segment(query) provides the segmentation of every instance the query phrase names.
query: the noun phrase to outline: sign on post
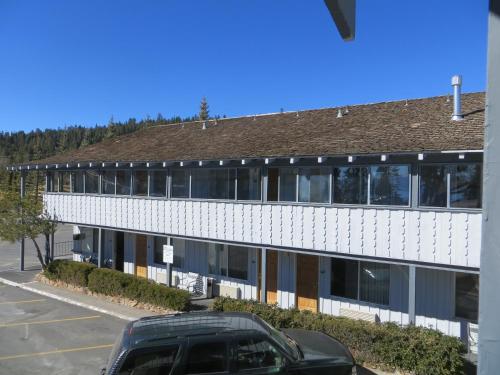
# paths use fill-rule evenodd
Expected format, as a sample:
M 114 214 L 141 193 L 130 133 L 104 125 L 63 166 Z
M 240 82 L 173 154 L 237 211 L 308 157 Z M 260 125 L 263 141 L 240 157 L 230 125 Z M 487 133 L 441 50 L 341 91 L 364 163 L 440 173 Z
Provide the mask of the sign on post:
M 163 245 L 163 262 L 169 264 L 173 264 L 174 250 L 173 252 L 174 249 L 172 245 Z

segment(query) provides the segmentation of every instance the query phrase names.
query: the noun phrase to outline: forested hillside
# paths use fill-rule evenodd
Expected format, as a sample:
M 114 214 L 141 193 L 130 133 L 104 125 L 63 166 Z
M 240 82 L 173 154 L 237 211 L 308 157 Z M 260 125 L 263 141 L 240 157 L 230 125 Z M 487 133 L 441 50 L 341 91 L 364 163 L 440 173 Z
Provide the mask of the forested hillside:
M 107 125 L 98 125 L 88 128 L 81 126 L 70 126 L 63 128 L 42 130 L 38 129 L 28 132 L 21 131 L 15 132 L 0 132 L 0 190 L 12 188 L 17 188 L 17 178 L 7 172 L 5 166 L 11 163 L 20 163 L 44 158 L 58 153 L 96 143 L 104 139 L 133 132 L 145 127 L 171 123 L 185 122 L 199 119 L 199 116 L 183 118 L 177 117 L 166 119 L 159 113 L 156 119 L 149 118 L 138 121 L 132 118 L 125 122 L 115 122 L 112 118 Z M 34 177 L 31 173 L 27 180 L 30 185 L 34 182 Z
M 156 119 L 147 119 L 138 121 L 132 118 L 125 122 L 115 122 L 111 119 L 107 125 L 88 128 L 81 126 L 70 126 L 63 128 L 42 130 L 38 129 L 28 132 L 21 131 L 17 132 L 0 132 L 0 164 L 17 163 L 40 159 L 61 152 L 74 149 L 99 142 L 104 139 L 119 135 L 133 132 L 144 127 L 186 121 L 197 120 L 196 116 L 188 118 L 173 117 L 169 119 L 164 119 L 160 113 Z

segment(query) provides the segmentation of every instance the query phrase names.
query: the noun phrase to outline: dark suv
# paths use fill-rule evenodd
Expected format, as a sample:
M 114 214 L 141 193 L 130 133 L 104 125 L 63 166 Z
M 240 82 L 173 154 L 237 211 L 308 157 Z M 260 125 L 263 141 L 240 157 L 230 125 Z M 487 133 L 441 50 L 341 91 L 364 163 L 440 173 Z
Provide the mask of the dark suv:
M 114 345 L 107 367 L 101 374 L 110 375 L 225 374 L 278 374 L 309 375 L 334 374 L 343 375 L 355 373 L 353 357 L 345 346 L 333 338 L 323 333 L 297 329 L 277 330 L 255 315 L 247 313 L 226 313 L 208 312 L 170 315 L 144 318 L 128 324 Z

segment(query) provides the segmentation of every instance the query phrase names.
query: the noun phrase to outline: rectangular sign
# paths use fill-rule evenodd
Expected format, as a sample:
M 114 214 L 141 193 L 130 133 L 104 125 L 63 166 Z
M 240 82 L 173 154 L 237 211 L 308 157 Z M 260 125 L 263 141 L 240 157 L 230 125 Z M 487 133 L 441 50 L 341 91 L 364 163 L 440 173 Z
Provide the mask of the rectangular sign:
M 163 245 L 163 262 L 171 264 L 173 264 L 173 251 L 174 249 L 172 245 Z

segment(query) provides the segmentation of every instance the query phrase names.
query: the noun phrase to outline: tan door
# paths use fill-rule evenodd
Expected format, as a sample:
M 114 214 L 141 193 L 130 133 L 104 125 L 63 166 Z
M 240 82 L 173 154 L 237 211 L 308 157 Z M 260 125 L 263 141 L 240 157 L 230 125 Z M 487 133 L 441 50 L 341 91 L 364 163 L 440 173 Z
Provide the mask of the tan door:
M 266 259 L 266 286 L 267 290 L 266 299 L 267 303 L 272 304 L 277 303 L 277 282 L 278 260 L 278 252 L 273 250 L 267 250 Z
M 318 273 L 319 265 L 318 267 L 319 257 L 308 255 L 297 254 L 296 302 L 296 305 L 299 310 L 309 310 L 316 313 L 318 309 Z
M 147 278 L 147 237 L 143 235 L 136 235 L 135 263 L 135 272 L 136 276 L 140 277 Z

